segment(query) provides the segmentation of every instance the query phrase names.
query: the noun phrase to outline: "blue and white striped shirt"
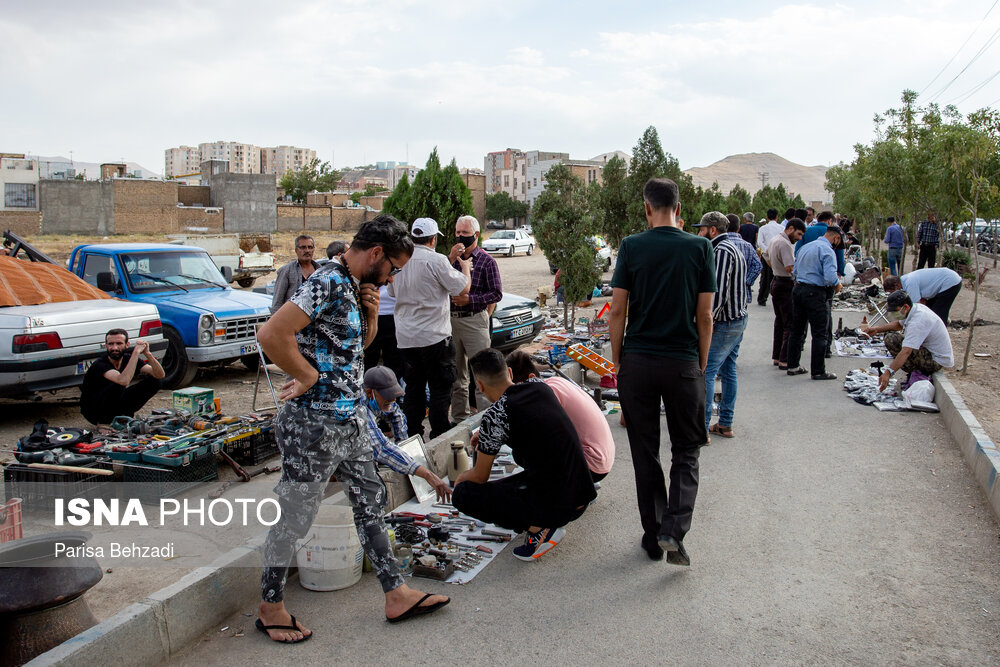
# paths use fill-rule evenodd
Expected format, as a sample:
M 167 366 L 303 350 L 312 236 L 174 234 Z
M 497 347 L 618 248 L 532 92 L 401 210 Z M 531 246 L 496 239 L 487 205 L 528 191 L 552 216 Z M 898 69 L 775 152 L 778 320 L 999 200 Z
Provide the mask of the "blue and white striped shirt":
M 746 285 L 747 264 L 742 254 L 728 238 L 728 234 L 721 234 L 712 239 L 716 270 L 716 280 L 718 291 L 714 294 L 713 307 L 713 320 L 718 321 L 730 321 L 746 316 L 747 312 L 748 292 Z
M 365 401 L 368 433 L 372 441 L 374 460 L 401 474 L 413 475 L 420 466 L 410 456 L 398 448 L 392 441 L 388 439 L 378 426 L 377 422 L 379 415 L 384 414 L 390 420 L 395 439 L 400 440 L 407 438 L 406 419 L 397 403 L 393 403 L 388 413 L 382 413 L 372 408 L 371 401 Z

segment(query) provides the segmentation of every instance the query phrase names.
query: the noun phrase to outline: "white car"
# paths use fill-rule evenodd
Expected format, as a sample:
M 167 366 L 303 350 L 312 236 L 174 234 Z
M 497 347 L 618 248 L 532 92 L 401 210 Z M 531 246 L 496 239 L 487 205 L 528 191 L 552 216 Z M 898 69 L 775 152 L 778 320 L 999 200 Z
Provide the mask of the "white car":
M 505 254 L 512 257 L 516 252 L 524 252 L 528 255 L 532 255 L 535 244 L 534 239 L 528 234 L 520 229 L 515 230 L 501 230 L 496 232 L 482 243 L 483 250 L 491 254 Z

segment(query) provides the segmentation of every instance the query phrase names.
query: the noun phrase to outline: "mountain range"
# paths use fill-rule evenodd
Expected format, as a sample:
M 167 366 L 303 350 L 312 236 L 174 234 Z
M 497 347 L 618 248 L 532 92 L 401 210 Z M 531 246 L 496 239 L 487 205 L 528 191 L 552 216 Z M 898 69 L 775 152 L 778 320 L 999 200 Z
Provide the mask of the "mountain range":
M 82 174 L 86 170 L 86 178 L 91 179 L 98 178 L 100 174 L 100 163 L 93 163 L 74 160 L 72 164 L 77 174 Z M 160 172 L 155 172 L 135 162 L 126 162 L 126 169 L 129 174 L 141 169 L 144 178 L 160 178 Z M 63 156 L 36 156 L 32 155 L 43 163 L 47 162 L 54 163 L 53 167 L 60 165 L 68 166 L 71 159 Z M 59 166 L 56 169 L 61 171 L 64 167 Z M 44 175 L 46 172 L 43 165 L 42 172 Z M 109 160 L 106 162 L 113 162 L 116 160 Z
M 806 203 L 814 201 L 828 202 L 832 200 L 832 196 L 824 187 L 828 167 L 823 165 L 809 166 L 799 165 L 773 153 L 745 153 L 729 156 L 706 167 L 697 167 L 684 170 L 692 177 L 693 183 L 707 189 L 716 181 L 723 192 L 727 193 L 738 183 L 752 195 L 763 186 L 761 174 L 766 174 L 766 183 L 775 188 L 780 182 L 790 194 L 800 194 Z

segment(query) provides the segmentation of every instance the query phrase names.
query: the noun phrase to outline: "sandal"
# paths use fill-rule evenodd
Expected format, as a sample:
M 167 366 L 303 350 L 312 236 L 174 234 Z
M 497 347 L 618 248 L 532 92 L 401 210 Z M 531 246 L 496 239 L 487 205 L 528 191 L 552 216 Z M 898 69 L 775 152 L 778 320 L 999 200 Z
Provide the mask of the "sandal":
M 420 605 L 434 594 L 427 593 L 410 608 L 398 616 L 392 618 L 386 617 L 386 620 L 390 623 L 396 623 L 401 622 L 413 617 L 421 615 L 429 614 L 437 610 L 446 605 L 450 602 L 450 598 L 447 598 L 443 601 L 425 606 Z
M 291 615 L 291 625 L 264 625 L 262 621 L 258 618 L 255 622 L 255 626 L 258 630 L 267 635 L 270 640 L 275 642 L 289 644 L 300 643 L 309 640 L 313 635 L 312 631 L 307 635 L 303 633 L 302 629 L 298 627 L 295 617 Z M 268 630 L 292 630 L 303 634 L 302 639 L 293 640 L 289 641 L 285 640 L 274 639 L 268 634 Z
M 728 438 L 734 438 L 735 436 L 732 428 L 723 426 L 717 423 L 710 426 L 709 432 L 715 434 Z

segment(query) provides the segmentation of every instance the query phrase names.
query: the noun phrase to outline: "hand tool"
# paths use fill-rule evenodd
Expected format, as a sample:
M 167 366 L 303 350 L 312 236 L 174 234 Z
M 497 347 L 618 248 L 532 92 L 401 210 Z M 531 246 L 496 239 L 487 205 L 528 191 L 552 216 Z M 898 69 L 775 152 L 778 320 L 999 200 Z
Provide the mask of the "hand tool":
M 37 463 L 26 463 L 27 467 L 44 469 L 87 474 L 92 474 L 102 476 L 114 476 L 114 471 L 101 468 L 92 468 L 53 464 Z
M 218 454 L 234 471 L 243 481 L 249 481 L 251 478 L 250 474 L 236 461 L 223 448 L 219 450 Z

